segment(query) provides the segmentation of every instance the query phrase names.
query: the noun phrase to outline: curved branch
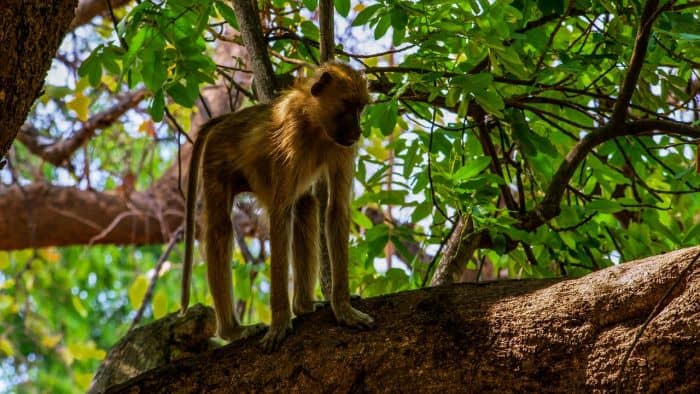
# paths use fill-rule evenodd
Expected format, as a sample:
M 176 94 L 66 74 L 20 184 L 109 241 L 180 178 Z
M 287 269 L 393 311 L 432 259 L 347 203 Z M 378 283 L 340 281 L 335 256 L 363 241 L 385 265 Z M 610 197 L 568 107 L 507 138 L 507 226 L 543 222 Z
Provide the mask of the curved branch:
M 622 127 L 614 128 L 611 123 L 588 134 L 571 149 L 554 175 L 543 200 L 530 212 L 522 219 L 520 227 L 529 230 L 533 230 L 559 214 L 561 200 L 568 183 L 578 166 L 588 154 L 598 145 L 618 137 L 640 135 L 656 131 L 681 135 L 700 139 L 700 127 L 694 127 L 685 123 L 653 119 L 645 119 L 628 122 Z
M 637 83 L 645 57 L 653 23 L 655 19 L 659 14 L 657 11 L 658 4 L 658 0 L 648 0 L 645 5 L 640 18 L 636 37 L 634 47 L 629 66 L 620 90 L 620 94 L 617 99 L 613 108 L 613 113 L 611 121 L 613 127 L 619 127 L 623 125 L 625 121 L 629 104 Z
M 118 118 L 130 109 L 137 106 L 146 96 L 146 89 L 142 89 L 129 93 L 120 98 L 116 105 L 107 110 L 97 114 L 84 123 L 82 128 L 73 134 L 70 138 L 56 142 L 50 145 L 42 145 L 38 140 L 38 131 L 30 125 L 26 124 L 22 126 L 17 138 L 19 141 L 27 147 L 29 151 L 56 166 L 61 166 L 70 159 L 74 152 L 84 145 L 89 139 L 93 137 L 98 129 L 102 129 L 111 125 L 118 120 Z

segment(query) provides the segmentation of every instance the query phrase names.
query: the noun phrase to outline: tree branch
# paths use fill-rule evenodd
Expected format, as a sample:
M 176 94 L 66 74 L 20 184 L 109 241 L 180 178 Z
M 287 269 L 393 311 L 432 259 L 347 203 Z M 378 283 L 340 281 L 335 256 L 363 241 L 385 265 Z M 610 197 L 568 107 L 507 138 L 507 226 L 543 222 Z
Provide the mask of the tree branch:
M 658 4 L 658 0 L 648 0 L 645 5 L 640 18 L 634 46 L 628 69 L 620 89 L 620 93 L 613 108 L 613 113 L 611 123 L 613 128 L 617 128 L 622 127 L 625 121 L 629 104 L 637 83 L 645 58 L 651 30 L 654 20 L 658 15 L 657 10 Z
M 97 114 L 84 123 L 82 128 L 73 134 L 70 138 L 56 142 L 50 145 L 43 145 L 38 141 L 38 131 L 28 124 L 23 125 L 18 135 L 17 139 L 28 148 L 28 150 L 48 162 L 56 166 L 62 166 L 70 159 L 74 152 L 86 143 L 89 139 L 93 137 L 98 129 L 102 129 L 111 126 L 122 115 L 130 109 L 137 106 L 146 96 L 146 89 L 141 89 L 134 92 L 130 92 L 120 98 L 116 105 L 107 110 Z
M 3 22 L 3 26 L 0 30 L 0 45 L 3 54 L 0 58 L 0 128 L 0 169 L 6 164 L 4 158 L 7 153 L 36 98 L 40 96 L 45 77 L 57 50 L 73 17 L 73 10 L 76 4 L 76 0 L 44 1 L 33 0 L 4 2 L 0 9 L 0 18 Z
M 333 0 L 319 0 L 319 10 L 320 48 L 320 59 L 321 63 L 327 62 L 333 60 L 334 56 L 334 4 Z
M 248 0 L 232 0 L 233 6 L 239 26 L 239 30 L 244 44 L 249 54 L 251 66 L 254 71 L 254 83 L 256 90 L 258 96 L 262 102 L 270 102 L 275 96 L 276 85 L 275 76 L 269 56 L 268 51 L 268 47 L 263 36 L 261 22 L 257 11 L 256 2 Z
M 375 330 L 361 331 L 338 327 L 328 307 L 294 320 L 294 332 L 274 355 L 260 355 L 259 336 L 235 342 L 214 351 L 202 351 L 199 355 L 174 362 L 167 359 L 147 373 L 145 367 L 112 380 L 108 393 L 226 392 L 235 387 L 237 391 L 322 392 L 330 387 L 342 392 L 613 392 L 620 376 L 624 392 L 654 392 L 664 388 L 676 388 L 682 391 L 697 392 L 700 388 L 700 358 L 696 349 L 700 336 L 696 327 L 700 297 L 700 278 L 697 266 L 685 275 L 680 274 L 700 249 L 695 247 L 608 268 L 574 280 L 510 280 L 479 284 L 464 284 L 411 291 L 358 301 L 362 309 L 381 318 Z M 638 343 L 623 376 L 617 375 L 617 369 L 642 322 L 664 296 L 664 292 L 681 276 L 680 282 Z M 134 354 L 143 355 L 144 343 L 121 341 L 117 350 L 130 346 Z M 138 329 L 146 331 L 151 327 L 168 327 L 157 323 Z M 139 373 L 144 373 L 127 382 L 123 381 Z M 236 368 L 211 368 L 232 365 Z M 423 371 L 417 380 L 415 371 Z
M 685 123 L 654 119 L 645 119 L 628 122 L 621 127 L 613 128 L 612 124 L 601 127 L 583 137 L 569 152 L 554 175 L 543 200 L 521 220 L 519 227 L 528 230 L 533 230 L 559 214 L 561 199 L 570 179 L 580 163 L 596 146 L 618 137 L 632 135 L 640 135 L 658 130 L 670 133 L 696 138 L 700 138 L 700 127 L 694 127 Z

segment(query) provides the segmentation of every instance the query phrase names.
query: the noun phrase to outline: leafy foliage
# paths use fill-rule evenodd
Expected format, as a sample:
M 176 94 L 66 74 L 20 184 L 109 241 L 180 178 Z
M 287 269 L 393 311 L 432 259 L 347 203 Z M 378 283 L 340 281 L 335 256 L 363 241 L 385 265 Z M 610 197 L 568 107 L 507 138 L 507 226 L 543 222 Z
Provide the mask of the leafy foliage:
M 636 1 L 459 0 L 391 0 L 363 1 L 335 0 L 339 56 L 366 71 L 375 98 L 362 117 L 365 138 L 358 157 L 351 251 L 351 291 L 370 296 L 419 287 L 429 278 L 458 217 L 471 217 L 475 230 L 488 234 L 489 244 L 481 245 L 471 260 L 461 262 L 462 280 L 580 275 L 620 262 L 700 243 L 699 198 L 700 179 L 695 168 L 697 140 L 675 133 L 648 133 L 612 138 L 601 143 L 574 169 L 554 217 L 531 229 L 522 226 L 522 220 L 542 203 L 555 174 L 582 138 L 609 122 L 629 65 L 643 3 Z M 84 121 L 110 104 L 107 95 L 144 86 L 149 91 L 148 116 L 139 114 L 106 129 L 71 160 L 71 167 L 92 169 L 87 177 L 41 161 L 22 145 L 15 147 L 13 179 L 26 183 L 40 179 L 73 187 L 120 191 L 130 174 L 136 189 L 145 190 L 175 161 L 178 140 L 162 121 L 166 108 L 186 131 L 202 88 L 239 70 L 214 63 L 211 53 L 219 41 L 239 41 L 225 27 L 238 27 L 229 2 L 207 0 L 142 1 L 122 14 L 115 38 L 109 19 L 94 28 L 102 37 L 82 37 L 74 49 L 82 60 L 76 75 L 63 85 L 51 83 L 30 119 L 45 129 L 57 124 L 47 137 L 58 138 L 75 119 Z M 11 385 L 17 391 L 83 391 L 104 351 L 125 333 L 145 297 L 156 264 L 165 249 L 159 246 L 133 247 L 92 246 L 18 251 L 0 254 L 0 390 Z M 655 119 L 698 125 L 700 9 L 695 2 L 663 2 L 627 114 L 628 120 Z M 304 64 L 317 64 L 319 31 L 313 18 L 317 0 L 275 0 L 258 2 L 277 75 L 304 74 Z M 269 321 L 267 246 L 264 237 L 247 237 L 246 242 L 254 261 L 236 247 L 233 266 L 236 297 L 245 322 Z M 180 252 L 176 247 L 162 270 L 146 315 L 149 320 L 177 310 Z M 195 268 L 194 300 L 209 302 L 202 264 Z M 49 112 L 59 121 L 44 121 Z

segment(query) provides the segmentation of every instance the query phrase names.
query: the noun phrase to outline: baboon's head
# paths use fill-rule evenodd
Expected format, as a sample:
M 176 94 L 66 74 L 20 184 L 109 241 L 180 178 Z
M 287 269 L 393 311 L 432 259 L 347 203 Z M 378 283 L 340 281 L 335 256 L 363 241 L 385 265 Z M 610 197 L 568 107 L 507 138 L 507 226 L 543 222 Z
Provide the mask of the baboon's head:
M 324 109 L 318 115 L 318 120 L 328 137 L 342 146 L 352 146 L 361 136 L 360 117 L 362 111 L 369 101 L 367 82 L 362 74 L 348 65 L 338 62 L 331 62 L 323 65 L 317 69 L 310 90 L 311 95 L 320 103 L 319 107 Z

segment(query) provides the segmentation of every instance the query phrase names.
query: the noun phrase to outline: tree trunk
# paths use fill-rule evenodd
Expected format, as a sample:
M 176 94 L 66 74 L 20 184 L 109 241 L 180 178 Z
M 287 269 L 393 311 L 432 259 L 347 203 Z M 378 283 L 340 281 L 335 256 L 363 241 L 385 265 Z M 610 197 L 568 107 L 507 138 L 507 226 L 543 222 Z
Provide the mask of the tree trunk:
M 700 246 L 609 268 L 578 279 L 519 280 L 435 287 L 359 301 L 356 306 L 376 317 L 377 328 L 363 331 L 337 326 L 329 307 L 294 320 L 294 332 L 277 353 L 269 355 L 261 354 L 258 337 L 233 343 L 220 349 L 157 368 L 108 391 L 157 393 L 186 392 L 383 392 L 577 392 L 616 391 L 619 378 L 624 392 L 700 392 L 700 263 L 681 274 L 697 256 Z M 670 288 L 674 288 L 644 332 L 620 375 L 620 365 L 640 328 Z
M 77 1 L 73 0 L 50 1 L 40 0 L 8 0 L 0 8 L 0 45 L 3 54 L 0 58 L 0 130 L 0 160 L 5 156 L 18 132 L 36 98 L 40 95 L 45 76 L 58 47 L 72 20 Z

